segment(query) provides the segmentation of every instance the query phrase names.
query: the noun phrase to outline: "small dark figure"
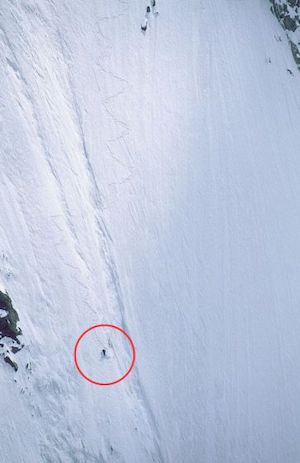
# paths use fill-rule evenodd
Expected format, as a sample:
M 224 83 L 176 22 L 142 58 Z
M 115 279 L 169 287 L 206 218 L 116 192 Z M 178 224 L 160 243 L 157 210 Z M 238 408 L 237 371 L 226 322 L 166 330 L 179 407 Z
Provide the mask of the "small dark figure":
M 293 75 L 293 72 L 289 69 L 287 69 L 287 72 L 291 75 Z
M 106 355 L 106 349 L 102 349 L 102 357 L 105 357 Z
M 156 6 L 156 2 L 157 1 L 153 0 L 151 2 L 152 7 L 155 7 Z
M 141 25 L 141 30 L 144 32 L 146 32 L 147 28 L 147 23 L 143 24 L 145 25 Z
M 146 9 L 146 13 L 150 13 L 151 11 L 151 9 L 149 5 L 148 5 Z

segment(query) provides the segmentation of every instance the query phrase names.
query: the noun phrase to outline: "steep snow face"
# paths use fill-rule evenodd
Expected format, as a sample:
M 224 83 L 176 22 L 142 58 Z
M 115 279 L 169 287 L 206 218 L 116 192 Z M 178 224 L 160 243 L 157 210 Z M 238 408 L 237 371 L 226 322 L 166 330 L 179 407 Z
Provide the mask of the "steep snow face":
M 18 354 L 18 373 L 1 361 L 0 389 L 1 462 L 119 462 L 250 463 L 297 462 L 300 458 L 299 287 L 300 222 L 299 205 L 299 148 L 300 84 L 297 68 L 281 27 L 270 13 L 268 1 L 244 0 L 198 1 L 156 1 L 156 9 L 146 13 L 147 4 L 137 0 L 67 1 L 3 1 L 0 18 L 1 74 L 1 165 L 0 286 L 6 289 L 20 318 L 25 346 Z M 105 389 L 88 383 L 77 373 L 72 359 L 74 344 L 82 331 L 97 323 L 113 323 L 127 330 L 135 342 L 137 353 L 136 367 L 126 381 Z M 105 364 L 108 379 L 127 364 L 127 352 L 113 371 Z M 92 363 L 97 354 L 93 344 L 85 353 Z

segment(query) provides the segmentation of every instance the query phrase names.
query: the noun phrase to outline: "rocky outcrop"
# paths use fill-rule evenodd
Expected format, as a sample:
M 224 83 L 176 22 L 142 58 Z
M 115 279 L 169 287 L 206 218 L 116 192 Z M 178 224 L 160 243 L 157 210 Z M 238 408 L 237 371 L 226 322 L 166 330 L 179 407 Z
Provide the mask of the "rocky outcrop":
M 276 16 L 281 25 L 286 32 L 291 48 L 292 53 L 295 61 L 300 71 L 300 0 L 270 0 L 272 13 Z
M 18 326 L 19 322 L 19 319 L 17 311 L 14 308 L 11 300 L 7 293 L 0 292 L 0 354 L 4 359 L 4 361 L 13 367 L 16 372 L 18 368 L 17 362 L 13 359 L 15 354 L 22 349 L 23 345 L 20 340 L 20 336 L 22 335 L 22 329 Z

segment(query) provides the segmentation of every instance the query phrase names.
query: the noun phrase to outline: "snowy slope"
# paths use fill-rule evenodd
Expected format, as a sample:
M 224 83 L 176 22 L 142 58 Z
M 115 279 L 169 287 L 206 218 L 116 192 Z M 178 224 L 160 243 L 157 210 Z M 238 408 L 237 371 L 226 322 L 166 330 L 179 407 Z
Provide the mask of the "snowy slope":
M 6 289 L 19 313 L 25 346 L 18 354 L 18 373 L 0 359 L 0 463 L 79 462 L 266 463 L 300 461 L 299 268 L 300 243 L 299 184 L 299 154 L 300 79 L 288 42 L 266 0 L 201 0 L 157 2 L 159 16 L 150 14 L 146 34 L 140 33 L 147 3 L 139 1 L 95 0 L 23 0 L 3 0 L 0 15 L 1 75 L 1 163 L 0 284 Z M 76 371 L 72 358 L 75 341 L 83 330 L 96 323 L 114 323 L 128 331 L 136 343 L 137 363 L 132 375 L 116 386 L 103 388 L 87 383 Z M 129 353 L 123 348 L 124 364 Z

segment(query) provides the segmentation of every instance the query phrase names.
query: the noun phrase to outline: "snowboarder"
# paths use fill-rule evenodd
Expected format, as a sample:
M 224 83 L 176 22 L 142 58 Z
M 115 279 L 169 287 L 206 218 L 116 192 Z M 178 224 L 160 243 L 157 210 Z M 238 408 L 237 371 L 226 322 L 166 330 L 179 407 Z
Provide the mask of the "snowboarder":
M 106 357 L 106 349 L 102 349 L 102 350 L 101 354 L 102 358 Z
M 148 5 L 146 9 L 146 12 L 147 14 L 151 12 L 151 9 L 149 5 Z

